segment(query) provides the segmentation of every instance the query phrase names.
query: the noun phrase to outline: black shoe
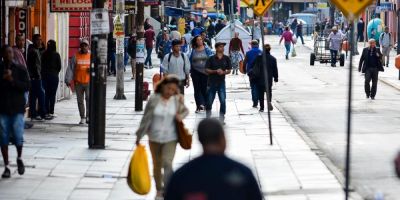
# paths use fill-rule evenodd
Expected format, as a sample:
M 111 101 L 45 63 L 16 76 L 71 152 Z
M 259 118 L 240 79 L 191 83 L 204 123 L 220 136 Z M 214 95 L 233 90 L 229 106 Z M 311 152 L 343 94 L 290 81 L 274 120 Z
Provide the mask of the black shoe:
M 6 167 L 2 175 L 2 178 L 10 178 L 11 177 L 11 173 L 10 169 Z
M 260 109 L 259 112 L 264 112 L 264 109 Z
M 371 99 L 374 100 L 376 100 L 374 99 L 376 98 L 371 96 Z
M 286 60 L 290 59 L 288 57 L 288 55 L 285 56 Z
M 259 107 L 256 105 L 251 106 L 254 108 L 255 108 Z
M 18 170 L 17 170 L 19 175 L 23 175 L 25 171 L 25 167 L 23 162 L 22 159 L 17 159 L 17 166 Z
M 205 106 L 204 105 L 200 105 L 199 110 L 200 111 L 205 111 Z
M 34 125 L 30 123 L 26 122 L 25 121 L 24 128 L 25 129 L 29 129 L 33 127 Z
M 365 97 L 368 99 L 371 97 L 368 95 Z
M 54 118 L 54 117 L 50 115 L 47 115 L 43 118 L 46 120 L 53 120 Z

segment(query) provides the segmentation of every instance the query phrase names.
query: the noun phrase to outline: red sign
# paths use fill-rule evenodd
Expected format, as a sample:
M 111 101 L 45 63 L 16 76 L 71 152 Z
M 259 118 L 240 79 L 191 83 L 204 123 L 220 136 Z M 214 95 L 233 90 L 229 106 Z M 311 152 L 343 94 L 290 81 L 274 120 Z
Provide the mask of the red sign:
M 92 1 L 94 0 L 50 0 L 50 8 L 51 12 L 88 12 L 92 10 Z M 107 0 L 106 6 L 105 6 L 108 10 L 112 10 L 113 3 L 113 0 Z
M 25 9 L 20 8 L 16 8 L 15 11 L 15 31 L 17 35 L 22 35 L 23 38 L 26 38 L 27 28 L 27 10 Z

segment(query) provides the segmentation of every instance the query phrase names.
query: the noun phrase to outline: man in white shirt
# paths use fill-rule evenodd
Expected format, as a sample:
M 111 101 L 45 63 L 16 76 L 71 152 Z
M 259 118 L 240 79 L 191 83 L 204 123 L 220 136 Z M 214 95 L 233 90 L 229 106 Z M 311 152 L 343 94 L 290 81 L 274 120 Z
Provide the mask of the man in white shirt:
M 189 59 L 187 55 L 181 52 L 181 47 L 182 43 L 181 40 L 173 40 L 172 43 L 172 52 L 166 55 L 163 60 L 162 67 L 163 71 L 165 75 L 171 74 L 175 74 L 179 77 L 180 83 L 179 87 L 182 95 L 183 93 L 184 95 L 184 90 L 185 86 L 189 88 L 190 82 L 189 78 L 190 68 L 190 63 Z
M 384 64 L 385 66 L 385 63 L 387 68 L 389 65 L 389 59 L 390 51 L 393 45 L 392 46 L 391 39 L 391 33 L 389 33 L 389 27 L 385 27 L 385 29 L 383 33 L 382 32 L 379 38 L 379 44 L 380 44 L 382 48 L 383 60 L 385 62 Z M 386 63 L 385 61 L 385 56 L 386 58 Z
M 338 53 L 341 49 L 341 47 L 343 40 L 343 35 L 340 33 L 338 33 L 337 27 L 333 27 L 331 32 L 328 37 L 330 53 L 331 55 L 331 67 L 336 67 L 336 62 Z

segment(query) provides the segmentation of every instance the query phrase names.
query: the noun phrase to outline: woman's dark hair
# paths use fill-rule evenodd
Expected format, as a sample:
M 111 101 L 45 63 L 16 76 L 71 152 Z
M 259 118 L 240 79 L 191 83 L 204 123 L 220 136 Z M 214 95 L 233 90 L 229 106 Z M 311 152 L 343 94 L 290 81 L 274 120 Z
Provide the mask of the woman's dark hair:
M 201 35 L 198 35 L 196 36 L 192 39 L 191 45 L 193 49 L 194 47 L 194 49 L 198 47 L 197 42 L 197 38 L 199 38 L 200 37 L 201 39 Z M 204 44 L 204 41 L 203 42 Z
M 171 83 L 176 84 L 178 87 L 180 82 L 178 76 L 174 75 L 166 75 L 168 76 L 164 76 L 157 84 L 155 88 L 155 90 L 154 92 L 158 94 L 161 94 L 164 86 Z M 179 89 L 177 93 L 177 94 L 179 93 Z
M 4 57 L 5 54 L 7 49 L 10 48 L 11 48 L 11 46 L 6 44 L 7 45 L 3 45 L 1 48 L 1 56 L 0 61 L 2 57 Z
M 56 41 L 52 40 L 49 40 L 47 43 L 47 51 L 54 52 L 56 51 Z
M 285 28 L 285 31 L 289 31 L 289 27 L 287 25 Z

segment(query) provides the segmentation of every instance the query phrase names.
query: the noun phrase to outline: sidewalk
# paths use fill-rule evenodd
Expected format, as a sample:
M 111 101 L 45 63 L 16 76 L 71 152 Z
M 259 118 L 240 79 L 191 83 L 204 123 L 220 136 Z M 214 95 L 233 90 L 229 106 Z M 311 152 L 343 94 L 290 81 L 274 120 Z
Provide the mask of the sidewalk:
M 141 196 L 134 194 L 128 187 L 126 183 L 126 175 L 135 140 L 135 132 L 141 119 L 143 112 L 134 112 L 134 81 L 130 80 L 130 66 L 125 74 L 125 94 L 128 100 L 113 100 L 116 82 L 115 77 L 109 77 L 107 89 L 106 130 L 106 150 L 90 150 L 87 146 L 87 126 L 78 125 L 79 117 L 75 98 L 56 103 L 56 110 L 57 117 L 52 121 L 41 123 L 35 123 L 34 128 L 26 131 L 25 138 L 24 158 L 27 167 L 25 176 L 20 176 L 16 174 L 15 152 L 14 148 L 10 149 L 13 174 L 11 179 L 0 179 L 0 199 L 47 199 L 51 200 L 74 199 L 108 199 L 112 200 L 117 199 L 147 200 L 154 199 L 155 193 L 154 187 L 149 195 Z M 251 107 L 249 84 L 245 75 L 227 76 L 227 102 L 226 131 L 228 142 L 227 154 L 250 167 L 256 176 L 267 199 L 272 200 L 336 200 L 344 198 L 341 186 L 335 177 L 285 118 L 283 114 L 276 108 L 271 113 L 274 138 L 274 146 L 269 145 L 268 125 L 267 113 L 260 113 Z M 185 120 L 186 125 L 193 133 L 198 123 L 204 118 L 205 114 L 194 114 L 195 105 L 193 95 L 193 88 L 189 88 L 186 94 L 186 103 L 190 110 L 190 114 Z M 189 152 L 178 147 L 174 163 L 175 169 L 202 153 L 200 145 L 195 135 L 193 147 Z M 157 72 L 158 67 L 151 70 L 145 70 L 145 81 L 151 82 L 152 75 Z M 219 107 L 215 105 L 214 114 L 218 113 Z M 153 60 L 159 63 L 158 58 Z
M 386 84 L 391 86 L 399 90 L 400 90 L 399 70 L 394 66 L 395 62 L 395 57 L 397 53 L 395 49 L 391 49 L 390 56 L 389 67 L 385 67 L 385 72 L 383 72 L 379 73 L 379 80 Z M 358 42 L 358 51 L 360 55 L 355 55 L 353 59 L 353 65 L 354 69 L 358 69 L 358 65 L 361 54 L 363 48 L 368 46 L 368 42 L 367 41 L 364 45 L 364 42 Z M 314 44 L 312 38 L 309 36 L 305 36 L 307 37 L 304 37 L 305 42 L 305 46 L 309 47 L 312 51 L 314 48 Z M 348 63 L 349 59 L 348 57 L 345 62 L 345 66 L 348 67 Z M 299 43 L 295 45 L 297 46 L 302 44 L 301 43 L 297 42 Z M 318 66 L 319 62 L 316 62 L 316 66 Z M 350 51 L 349 54 L 350 56 Z

